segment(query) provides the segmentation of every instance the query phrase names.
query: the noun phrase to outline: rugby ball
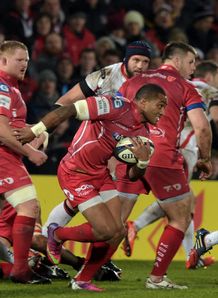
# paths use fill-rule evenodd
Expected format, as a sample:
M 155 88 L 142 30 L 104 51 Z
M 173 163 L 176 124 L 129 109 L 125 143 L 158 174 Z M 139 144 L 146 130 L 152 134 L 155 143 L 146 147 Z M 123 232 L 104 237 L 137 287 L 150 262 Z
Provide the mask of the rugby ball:
M 120 161 L 131 165 L 137 163 L 137 160 L 133 153 L 128 149 L 128 147 L 132 147 L 133 145 L 129 137 L 124 137 L 119 140 L 114 150 L 114 156 Z M 154 146 L 153 142 L 149 139 L 145 137 L 141 136 L 137 136 L 146 144 L 148 142 L 149 142 L 151 151 L 150 156 L 151 157 L 154 151 Z

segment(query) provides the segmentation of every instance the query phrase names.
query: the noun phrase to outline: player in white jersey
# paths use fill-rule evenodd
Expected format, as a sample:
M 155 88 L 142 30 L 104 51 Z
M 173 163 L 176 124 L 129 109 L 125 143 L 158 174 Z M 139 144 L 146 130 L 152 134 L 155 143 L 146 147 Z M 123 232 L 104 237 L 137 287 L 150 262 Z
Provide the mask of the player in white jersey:
M 211 61 L 204 61 L 197 65 L 194 75 L 193 83 L 201 94 L 206 106 L 208 117 L 211 122 L 213 128 L 218 122 L 218 65 Z M 155 202 L 146 208 L 134 222 L 130 221 L 127 223 L 128 229 L 128 235 L 124 243 L 124 251 L 127 256 L 131 256 L 138 231 L 160 218 L 166 216 L 160 207 L 157 202 Z M 181 151 L 185 159 L 187 175 L 190 181 L 191 178 L 198 159 L 198 150 L 194 133 L 189 121 L 187 119 L 186 125 L 181 134 L 180 145 Z M 203 259 L 199 257 L 197 263 L 196 258 L 193 266 L 193 259 L 190 265 L 189 256 L 190 252 L 193 246 L 194 230 L 194 223 L 193 219 L 187 230 L 183 241 L 183 245 L 186 253 L 186 268 L 191 269 L 210 265 L 214 262 L 212 257 L 208 257 Z M 194 197 L 193 195 L 193 214 L 194 212 Z M 212 133 L 215 134 L 215 128 Z M 213 139 L 217 139 L 214 135 Z

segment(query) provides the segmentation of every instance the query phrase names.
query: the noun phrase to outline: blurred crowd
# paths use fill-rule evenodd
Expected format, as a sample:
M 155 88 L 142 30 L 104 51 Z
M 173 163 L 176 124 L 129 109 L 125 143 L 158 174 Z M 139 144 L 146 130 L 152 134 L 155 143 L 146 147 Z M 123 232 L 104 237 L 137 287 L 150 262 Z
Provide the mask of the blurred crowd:
M 9 0 L 0 2 L 0 42 L 6 39 L 15 39 L 24 42 L 28 47 L 30 55 L 30 63 L 26 78 L 20 87 L 23 97 L 26 102 L 28 110 L 28 123 L 35 123 L 48 112 L 57 99 L 90 73 L 100 68 L 123 60 L 126 45 L 130 42 L 137 40 L 146 40 L 152 48 L 152 56 L 150 68 L 155 68 L 160 65 L 162 52 L 165 45 L 172 40 L 186 42 L 194 46 L 198 53 L 199 61 L 210 59 L 218 64 L 218 0 L 123 0 Z M 41 174 L 55 174 L 59 161 L 66 152 L 68 145 L 79 125 L 79 122 L 70 120 L 61 124 L 51 136 L 47 151 L 49 159 L 42 167 L 38 168 L 26 163 L 30 173 Z M 212 179 L 218 179 L 218 145 L 214 144 L 213 152 L 215 169 Z

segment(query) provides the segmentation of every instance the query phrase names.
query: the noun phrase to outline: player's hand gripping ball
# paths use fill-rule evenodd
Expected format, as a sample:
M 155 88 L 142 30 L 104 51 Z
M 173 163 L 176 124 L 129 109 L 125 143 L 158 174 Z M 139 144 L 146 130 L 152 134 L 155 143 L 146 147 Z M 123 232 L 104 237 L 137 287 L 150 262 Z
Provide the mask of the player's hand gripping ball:
M 137 163 L 137 160 L 133 153 L 131 152 L 129 148 L 132 147 L 133 147 L 133 145 L 130 138 L 128 137 L 124 137 L 120 139 L 116 145 L 115 149 L 114 150 L 114 155 L 118 160 L 127 164 L 132 165 Z M 150 157 L 151 157 L 154 151 L 154 146 L 153 142 L 149 139 L 145 137 L 141 136 L 137 136 L 146 144 L 148 142 L 149 142 L 150 148 L 151 154 L 150 152 Z

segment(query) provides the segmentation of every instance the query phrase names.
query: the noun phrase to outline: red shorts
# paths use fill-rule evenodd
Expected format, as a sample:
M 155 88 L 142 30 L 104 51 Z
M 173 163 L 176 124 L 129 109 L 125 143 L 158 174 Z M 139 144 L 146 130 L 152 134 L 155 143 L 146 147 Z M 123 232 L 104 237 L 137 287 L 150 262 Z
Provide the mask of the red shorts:
M 117 164 L 116 169 L 116 186 L 118 191 L 122 193 L 135 194 L 148 194 L 150 190 L 150 186 L 149 185 L 143 177 L 134 182 L 130 181 L 127 173 L 128 169 L 128 166 L 124 164 Z
M 16 212 L 15 208 L 14 208 L 6 201 L 4 201 L 4 206 L 1 212 L 0 217 L 0 237 L 1 237 L 8 239 L 12 244 L 12 230 L 14 221 L 17 213 Z
M 102 191 L 115 190 L 116 188 L 114 183 L 111 178 L 111 177 L 107 171 L 104 176 L 93 176 L 77 172 L 67 173 L 60 164 L 57 172 L 59 183 L 63 191 L 67 197 L 70 203 L 73 208 L 77 207 L 78 205 L 87 201 L 101 194 L 98 194 Z
M 22 161 L 17 157 L 11 154 L 7 153 L 4 152 L 0 158 L 0 165 L 1 169 L 0 174 L 0 194 L 22 187 L 22 186 L 32 184 L 31 178 L 30 177 Z
M 156 167 L 150 167 L 148 166 L 146 170 L 145 177 L 151 187 L 152 192 L 156 198 L 160 200 L 164 200 L 172 198 L 177 198 L 181 197 L 187 193 L 190 192 L 189 184 L 184 169 L 175 169 Z

